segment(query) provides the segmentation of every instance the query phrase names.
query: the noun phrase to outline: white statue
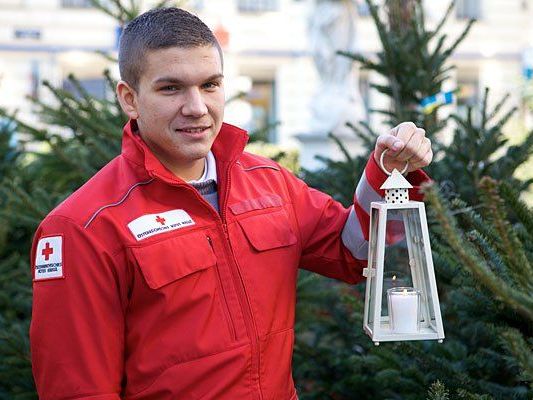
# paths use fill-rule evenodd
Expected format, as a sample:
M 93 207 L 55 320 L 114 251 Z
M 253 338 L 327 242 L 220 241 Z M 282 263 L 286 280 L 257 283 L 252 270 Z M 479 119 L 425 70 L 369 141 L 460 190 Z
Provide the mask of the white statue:
M 357 85 L 358 81 L 355 74 L 352 61 L 346 57 L 337 54 L 338 50 L 348 51 L 352 52 L 356 50 L 356 31 L 355 27 L 356 13 L 353 3 L 349 0 L 317 0 L 314 10 L 309 19 L 309 33 L 311 49 L 314 61 L 320 80 L 319 88 L 311 104 L 312 119 L 311 124 L 311 130 L 316 133 L 324 133 L 333 132 L 337 134 L 346 133 L 345 122 L 355 123 L 364 118 L 364 110 L 360 94 Z

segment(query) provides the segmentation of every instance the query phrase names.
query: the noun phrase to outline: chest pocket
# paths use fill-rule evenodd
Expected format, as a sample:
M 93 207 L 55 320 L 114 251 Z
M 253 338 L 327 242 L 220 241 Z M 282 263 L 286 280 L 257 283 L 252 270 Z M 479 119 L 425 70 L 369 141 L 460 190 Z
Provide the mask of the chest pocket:
M 233 215 L 240 216 L 238 223 L 241 227 L 244 234 L 251 245 L 256 251 L 263 251 L 293 245 L 298 241 L 290 226 L 288 218 L 283 209 L 283 200 L 278 194 L 270 194 L 229 205 Z M 264 210 L 268 212 L 254 213 L 254 211 L 262 211 Z
M 289 221 L 283 209 L 268 213 L 255 215 L 239 220 L 238 222 L 251 246 L 257 251 L 264 251 L 293 245 L 297 243 L 297 238 L 291 229 Z
M 136 259 L 147 284 L 152 289 L 158 289 L 170 283 L 192 274 L 198 271 L 202 271 L 216 264 L 216 257 L 207 239 L 207 237 L 202 231 L 181 236 L 139 248 L 133 248 L 132 251 Z

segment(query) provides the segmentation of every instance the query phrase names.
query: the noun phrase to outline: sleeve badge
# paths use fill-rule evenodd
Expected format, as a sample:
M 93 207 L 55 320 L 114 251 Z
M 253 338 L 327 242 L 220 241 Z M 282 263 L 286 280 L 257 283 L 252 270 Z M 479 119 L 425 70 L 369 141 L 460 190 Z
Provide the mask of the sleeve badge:
M 63 236 L 49 236 L 47 237 L 42 237 L 38 242 L 36 252 L 34 276 L 34 281 L 37 281 L 51 279 L 64 278 L 62 261 L 63 257 Z

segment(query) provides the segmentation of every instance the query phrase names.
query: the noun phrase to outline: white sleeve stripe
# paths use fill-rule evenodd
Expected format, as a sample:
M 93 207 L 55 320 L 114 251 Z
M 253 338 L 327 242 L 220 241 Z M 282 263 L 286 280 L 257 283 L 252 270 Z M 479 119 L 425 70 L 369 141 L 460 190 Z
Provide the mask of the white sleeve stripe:
M 357 203 L 367 214 L 371 214 L 370 213 L 371 202 L 375 202 L 384 201 L 384 198 L 379 195 L 372 187 L 368 182 L 366 178 L 366 174 L 363 174 L 357 186 L 355 195 Z M 392 211 L 388 213 L 388 220 L 402 220 L 402 217 L 399 212 Z
M 357 186 L 355 196 L 358 203 L 361 207 L 363 209 L 368 213 L 370 212 L 370 206 L 371 202 L 384 201 L 380 194 L 376 192 L 368 182 L 364 172 Z
M 356 259 L 361 260 L 366 260 L 368 255 L 368 242 L 364 238 L 361 226 L 356 215 L 356 214 L 354 209 L 352 205 L 349 216 L 345 224 L 341 235 L 344 246 L 349 249 L 352 254 Z

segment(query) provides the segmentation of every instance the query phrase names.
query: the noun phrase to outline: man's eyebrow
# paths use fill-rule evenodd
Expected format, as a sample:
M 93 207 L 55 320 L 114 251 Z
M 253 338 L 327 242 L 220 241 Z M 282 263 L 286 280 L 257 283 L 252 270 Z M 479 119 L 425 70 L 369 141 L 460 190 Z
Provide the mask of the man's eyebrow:
M 165 83 L 169 83 L 181 85 L 185 85 L 185 82 L 181 80 L 174 77 L 163 77 L 156 79 L 153 84 Z M 205 79 L 204 82 L 207 82 L 215 80 L 221 79 L 225 76 L 224 75 L 220 73 L 211 76 Z

